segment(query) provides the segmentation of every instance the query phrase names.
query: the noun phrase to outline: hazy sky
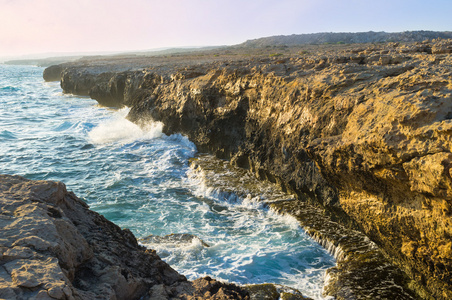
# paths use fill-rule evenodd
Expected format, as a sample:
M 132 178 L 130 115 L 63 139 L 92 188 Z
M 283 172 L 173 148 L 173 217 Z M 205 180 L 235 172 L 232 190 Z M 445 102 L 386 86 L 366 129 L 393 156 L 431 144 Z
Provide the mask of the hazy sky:
M 0 56 L 29 54 L 33 53 L 143 50 L 162 47 L 219 45 L 237 44 L 247 40 L 266 36 L 324 32 L 347 32 L 380 31 L 394 32 L 410 30 L 427 30 L 452 31 L 452 0 L 314 0 L 136 0 L 0 0 Z

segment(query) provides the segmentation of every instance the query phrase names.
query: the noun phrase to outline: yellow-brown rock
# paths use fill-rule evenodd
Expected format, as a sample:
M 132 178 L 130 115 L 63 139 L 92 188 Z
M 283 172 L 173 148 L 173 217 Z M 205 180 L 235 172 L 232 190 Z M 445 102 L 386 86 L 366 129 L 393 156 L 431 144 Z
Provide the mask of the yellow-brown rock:
M 435 40 L 409 44 L 399 43 L 365 45 L 309 46 L 302 48 L 281 48 L 282 53 L 269 53 L 263 50 L 237 49 L 235 58 L 228 52 L 218 52 L 215 57 L 190 55 L 162 58 L 158 57 L 95 61 L 62 65 L 62 86 L 65 92 L 91 93 L 100 103 L 131 106 L 129 118 L 138 123 L 151 119 L 163 121 L 167 133 L 182 132 L 195 142 L 200 150 L 215 153 L 218 157 L 231 159 L 234 164 L 249 169 L 261 178 L 270 180 L 325 208 L 333 219 L 363 232 L 383 249 L 388 257 L 413 279 L 412 287 L 424 299 L 452 299 L 452 260 L 451 251 L 452 222 L 451 173 L 450 169 L 452 145 L 452 40 Z

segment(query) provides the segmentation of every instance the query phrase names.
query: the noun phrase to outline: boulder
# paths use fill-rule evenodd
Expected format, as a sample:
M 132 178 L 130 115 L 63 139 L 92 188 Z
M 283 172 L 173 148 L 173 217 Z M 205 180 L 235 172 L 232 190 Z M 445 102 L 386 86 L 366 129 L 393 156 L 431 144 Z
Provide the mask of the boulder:
M 48 67 L 44 70 L 43 75 L 44 80 L 48 82 L 53 81 L 60 81 L 61 77 L 61 73 L 63 69 L 62 65 L 53 65 Z

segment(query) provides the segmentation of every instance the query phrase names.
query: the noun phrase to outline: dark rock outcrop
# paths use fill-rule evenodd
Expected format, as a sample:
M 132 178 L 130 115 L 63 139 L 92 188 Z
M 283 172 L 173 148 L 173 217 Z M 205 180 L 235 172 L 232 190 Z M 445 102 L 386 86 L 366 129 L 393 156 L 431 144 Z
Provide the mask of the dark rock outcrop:
M 150 235 L 139 239 L 140 242 L 144 244 L 169 244 L 177 246 L 185 246 L 194 242 L 199 242 L 202 246 L 206 247 L 210 247 L 206 242 L 194 235 L 185 233 L 181 234 L 173 234 L 175 233 L 164 236 Z
M 263 300 L 313 300 L 310 298 L 304 297 L 301 292 L 287 287 L 278 285 L 270 284 L 259 284 L 255 285 L 251 285 L 245 286 L 245 289 L 249 291 L 250 299 Z
M 450 171 L 452 163 L 451 145 L 452 117 L 451 40 L 435 40 L 416 43 L 312 47 L 289 56 L 282 53 L 230 58 L 226 60 L 186 57 L 184 62 L 171 63 L 171 58 L 154 58 L 143 61 L 140 69 L 129 70 L 127 74 L 113 74 L 97 61 L 87 65 L 68 64 L 63 66 L 62 87 L 67 92 L 85 94 L 95 90 L 97 95 L 111 95 L 117 102 L 132 107 L 128 118 L 138 123 L 152 119 L 164 122 L 166 133 L 180 132 L 186 134 L 203 151 L 208 151 L 250 170 L 260 178 L 275 182 L 314 204 L 322 206 L 332 219 L 352 228 L 359 229 L 384 250 L 388 258 L 406 272 L 412 280 L 412 287 L 424 299 L 452 299 L 452 181 Z M 114 94 L 124 86 L 124 95 Z
M 249 299 L 247 292 L 236 286 L 207 279 L 189 282 L 159 258 L 155 251 L 139 246 L 133 234 L 127 229 L 123 230 L 100 215 L 88 209 L 87 205 L 66 189 L 63 183 L 46 181 L 33 181 L 17 176 L 0 175 L 0 222 L 2 230 L 0 230 L 0 299 L 160 299 Z M 208 281 L 208 285 L 198 283 Z
M 62 69 L 63 69 L 61 65 L 53 65 L 46 68 L 43 73 L 43 77 L 45 81 L 58 81 L 61 79 L 61 75 Z

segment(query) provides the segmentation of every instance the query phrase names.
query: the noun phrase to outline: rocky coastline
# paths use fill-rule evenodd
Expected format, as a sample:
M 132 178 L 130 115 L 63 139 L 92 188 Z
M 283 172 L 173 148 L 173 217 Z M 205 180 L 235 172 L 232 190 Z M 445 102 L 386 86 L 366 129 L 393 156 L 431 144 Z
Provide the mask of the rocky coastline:
M 190 282 L 160 259 L 155 252 L 139 245 L 133 234 L 129 230 L 120 228 L 100 215 L 90 210 L 85 202 L 79 199 L 60 182 L 28 180 L 20 176 L 0 175 L 0 204 L 1 208 L 0 221 L 2 230 L 0 232 L 0 299 L 128 299 L 147 299 L 151 300 L 176 299 L 250 299 L 250 292 L 235 285 L 222 283 L 207 277 Z
M 451 166 L 452 96 L 452 40 L 437 39 L 423 42 L 346 45 L 318 45 L 257 49 L 238 48 L 190 54 L 155 57 L 104 58 L 88 59 L 56 66 L 45 70 L 45 80 L 60 80 L 64 92 L 90 96 L 104 106 L 130 106 L 129 119 L 139 124 L 152 120 L 163 121 L 165 133 L 179 132 L 188 136 L 202 152 L 209 152 L 255 174 L 258 178 L 277 183 L 285 190 L 295 194 L 300 205 L 309 204 L 318 207 L 332 220 L 348 228 L 361 231 L 381 249 L 386 259 L 407 275 L 406 288 L 415 292 L 422 299 L 452 299 L 452 195 Z

